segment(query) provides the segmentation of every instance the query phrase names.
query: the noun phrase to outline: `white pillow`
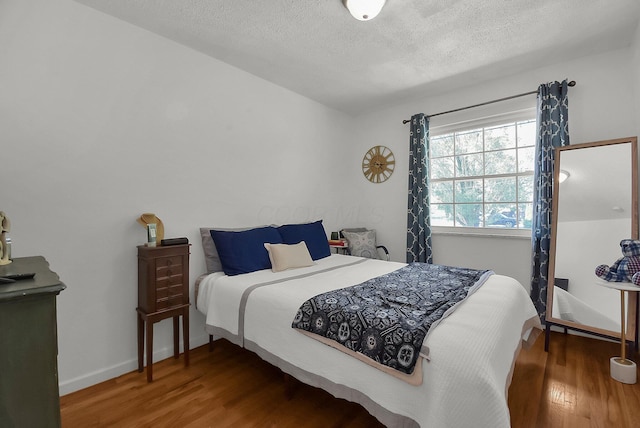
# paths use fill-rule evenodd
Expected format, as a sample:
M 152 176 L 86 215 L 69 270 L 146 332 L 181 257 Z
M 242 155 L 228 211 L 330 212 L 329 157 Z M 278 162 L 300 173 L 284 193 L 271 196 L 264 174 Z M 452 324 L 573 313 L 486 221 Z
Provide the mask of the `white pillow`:
M 303 240 L 296 244 L 277 244 L 263 243 L 268 252 L 273 272 L 278 272 L 293 268 L 297 268 L 311 266 L 314 264 L 306 244 Z

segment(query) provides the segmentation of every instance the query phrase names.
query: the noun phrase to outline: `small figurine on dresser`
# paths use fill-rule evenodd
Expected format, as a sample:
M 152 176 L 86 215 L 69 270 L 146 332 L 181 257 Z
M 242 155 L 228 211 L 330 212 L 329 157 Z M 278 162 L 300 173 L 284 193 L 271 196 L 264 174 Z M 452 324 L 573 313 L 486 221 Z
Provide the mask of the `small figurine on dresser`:
M 9 219 L 3 211 L 0 211 L 0 265 L 6 265 L 11 263 L 10 257 L 10 253 L 6 238 L 6 232 L 10 231 L 11 224 Z

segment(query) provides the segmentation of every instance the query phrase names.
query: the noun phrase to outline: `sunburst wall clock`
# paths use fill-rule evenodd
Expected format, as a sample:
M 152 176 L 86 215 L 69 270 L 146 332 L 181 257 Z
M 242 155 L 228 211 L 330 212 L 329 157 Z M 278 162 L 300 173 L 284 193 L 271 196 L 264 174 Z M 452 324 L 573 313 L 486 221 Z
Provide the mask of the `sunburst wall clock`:
M 393 153 L 388 147 L 382 146 L 374 146 L 366 152 L 362 162 L 362 168 L 364 176 L 373 183 L 381 183 L 387 180 L 393 173 L 395 165 L 395 159 Z

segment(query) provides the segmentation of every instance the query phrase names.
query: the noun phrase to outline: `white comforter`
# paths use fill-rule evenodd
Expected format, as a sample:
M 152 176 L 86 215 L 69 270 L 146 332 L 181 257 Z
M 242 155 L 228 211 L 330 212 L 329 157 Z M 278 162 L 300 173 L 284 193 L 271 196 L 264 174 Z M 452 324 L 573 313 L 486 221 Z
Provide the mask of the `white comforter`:
M 210 274 L 200 283 L 197 298 L 197 309 L 206 315 L 207 332 L 224 337 L 253 351 L 266 360 L 304 382 L 324 389 L 336 396 L 360 403 L 383 423 L 390 426 L 453 427 L 509 427 L 510 420 L 506 396 L 515 358 L 524 339 L 533 339 L 541 328 L 538 316 L 524 287 L 512 278 L 494 275 L 430 333 L 424 344 L 430 349 L 430 361 L 423 361 L 423 383 L 419 386 L 413 386 L 306 336 L 290 327 L 299 305 L 309 298 L 330 290 L 360 283 L 372 277 L 388 273 L 405 265 L 400 263 L 372 260 L 354 264 L 359 258 L 334 254 L 330 257 L 318 260 L 314 266 L 276 273 L 266 270 L 230 277 L 220 273 Z M 241 306 L 246 306 L 244 320 L 240 315 Z

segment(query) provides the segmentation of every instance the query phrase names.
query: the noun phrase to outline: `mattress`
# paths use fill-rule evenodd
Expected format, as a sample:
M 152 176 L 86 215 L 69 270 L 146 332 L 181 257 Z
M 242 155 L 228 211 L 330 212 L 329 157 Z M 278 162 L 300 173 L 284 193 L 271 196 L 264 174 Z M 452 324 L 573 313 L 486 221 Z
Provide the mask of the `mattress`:
M 416 387 L 303 334 L 291 327 L 292 321 L 302 302 L 318 294 L 331 290 L 357 284 L 400 268 L 406 264 L 334 254 L 318 261 L 312 266 L 275 273 L 265 270 L 234 276 L 227 276 L 219 272 L 208 275 L 201 280 L 197 289 L 196 306 L 206 317 L 206 329 L 209 334 L 227 339 L 256 353 L 262 358 L 303 382 L 324 389 L 335 396 L 359 403 L 384 424 L 391 427 L 509 427 L 510 423 L 507 395 L 516 356 L 522 346 L 532 343 L 542 328 L 537 313 L 524 287 L 513 278 L 493 274 L 483 286 L 465 300 L 430 332 L 424 344 L 430 351 L 429 360 L 422 361 L 422 383 Z

